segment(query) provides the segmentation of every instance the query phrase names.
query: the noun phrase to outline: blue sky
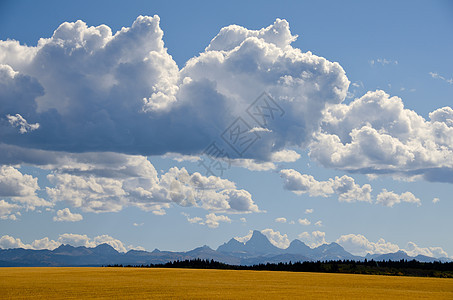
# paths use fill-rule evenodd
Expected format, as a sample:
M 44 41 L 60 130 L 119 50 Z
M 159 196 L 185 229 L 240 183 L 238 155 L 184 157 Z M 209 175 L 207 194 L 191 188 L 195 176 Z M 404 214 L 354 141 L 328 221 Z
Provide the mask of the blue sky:
M 59 1 L 1 1 L 0 6 L 0 166 L 0 247 L 52 248 L 63 242 L 90 246 L 106 241 L 123 251 L 135 247 L 186 250 L 205 244 L 215 248 L 230 238 L 247 236 L 252 229 L 263 230 L 276 245 L 283 247 L 297 237 L 312 246 L 336 241 L 355 254 L 384 253 L 403 249 L 414 255 L 453 256 L 452 224 L 453 166 L 453 76 L 452 43 L 453 5 L 447 1 L 414 1 L 363 3 L 359 1 L 281 2 L 138 1 L 112 4 L 107 1 L 63 3 Z M 222 133 L 240 117 L 261 137 L 240 156 L 222 140 Z M 285 113 L 261 127 L 246 113 L 248 108 L 265 91 Z M 214 141 L 229 154 L 231 166 L 222 174 L 207 174 L 200 161 L 204 149 Z

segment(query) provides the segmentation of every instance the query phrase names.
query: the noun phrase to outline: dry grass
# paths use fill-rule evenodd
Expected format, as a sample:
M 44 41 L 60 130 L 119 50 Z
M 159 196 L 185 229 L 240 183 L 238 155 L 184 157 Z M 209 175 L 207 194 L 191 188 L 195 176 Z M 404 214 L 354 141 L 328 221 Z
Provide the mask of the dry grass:
M 108 299 L 182 298 L 197 299 L 211 299 L 215 298 L 234 299 L 248 299 L 252 298 L 271 299 L 294 298 L 351 299 L 387 299 L 391 298 L 408 299 L 453 299 L 453 279 L 404 277 L 340 274 L 302 273 L 258 271 L 170 269 L 103 268 L 0 268 L 0 298 L 5 299 L 19 298 L 48 299 L 62 298 L 69 299 L 103 298 Z

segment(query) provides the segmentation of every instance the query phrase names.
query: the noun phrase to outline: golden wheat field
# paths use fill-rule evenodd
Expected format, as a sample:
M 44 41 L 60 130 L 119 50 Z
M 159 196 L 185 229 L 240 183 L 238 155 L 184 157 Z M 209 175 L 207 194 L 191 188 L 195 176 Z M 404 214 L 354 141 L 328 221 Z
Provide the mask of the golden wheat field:
M 142 299 L 171 298 L 208 299 L 218 298 L 231 299 L 248 299 L 252 298 L 271 299 L 295 299 L 299 298 L 338 299 L 387 299 L 391 298 L 408 299 L 453 299 L 453 280 L 449 279 L 338 274 L 277 272 L 263 271 L 168 269 L 106 268 L 0 268 L 0 298 L 5 299 L 53 299 L 57 298 L 72 299 L 102 298 L 107 299 Z

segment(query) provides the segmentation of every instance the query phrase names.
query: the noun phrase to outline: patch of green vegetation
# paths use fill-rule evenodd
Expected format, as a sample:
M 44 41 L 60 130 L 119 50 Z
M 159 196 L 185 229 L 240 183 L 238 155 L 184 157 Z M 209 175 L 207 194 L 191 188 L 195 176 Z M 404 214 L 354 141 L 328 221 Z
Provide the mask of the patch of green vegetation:
M 453 262 L 421 262 L 414 260 L 409 261 L 405 260 L 395 261 L 376 261 L 372 260 L 356 261 L 349 260 L 305 262 L 271 263 L 248 266 L 239 265 L 230 265 L 212 260 L 194 259 L 193 260 L 175 261 L 163 264 L 133 265 L 110 265 L 107 267 L 129 267 L 152 268 L 178 268 L 201 269 L 218 269 L 241 270 L 256 270 L 279 271 L 304 272 L 337 273 L 356 274 L 379 275 L 402 276 L 433 277 L 444 278 L 453 278 Z

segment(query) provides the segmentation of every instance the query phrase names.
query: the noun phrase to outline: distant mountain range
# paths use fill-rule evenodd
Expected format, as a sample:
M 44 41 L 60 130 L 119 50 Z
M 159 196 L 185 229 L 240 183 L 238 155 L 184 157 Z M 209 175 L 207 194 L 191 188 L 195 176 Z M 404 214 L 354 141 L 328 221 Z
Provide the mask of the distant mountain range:
M 250 265 L 264 263 L 292 262 L 301 261 L 356 260 L 373 259 L 377 261 L 388 260 L 415 259 L 422 262 L 445 261 L 452 261 L 447 258 L 438 259 L 420 255 L 412 258 L 402 251 L 380 255 L 368 255 L 364 257 L 352 255 L 337 243 L 325 244 L 315 248 L 311 248 L 299 240 L 293 240 L 288 248 L 282 249 L 275 246 L 260 231 L 254 231 L 250 240 L 245 243 L 241 243 L 234 238 L 214 250 L 207 246 L 200 247 L 186 252 L 176 252 L 155 250 L 151 252 L 135 250 L 131 250 L 126 253 L 120 253 L 108 244 L 102 244 L 92 248 L 63 245 L 53 250 L 34 250 L 18 248 L 0 250 L 0 267 L 27 266 L 97 266 L 113 264 L 133 265 L 166 263 L 170 261 L 192 259 L 196 258 L 213 260 L 234 265 Z

